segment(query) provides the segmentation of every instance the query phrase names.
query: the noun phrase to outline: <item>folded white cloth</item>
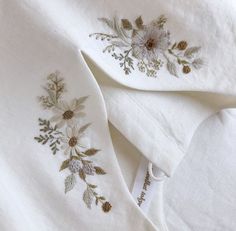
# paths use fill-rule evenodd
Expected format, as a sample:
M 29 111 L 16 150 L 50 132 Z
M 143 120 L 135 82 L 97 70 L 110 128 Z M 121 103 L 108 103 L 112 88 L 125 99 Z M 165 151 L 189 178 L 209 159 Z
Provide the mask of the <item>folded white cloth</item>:
M 152 163 L 171 176 L 187 151 L 193 135 L 199 124 L 212 114 L 230 104 L 235 106 L 235 46 L 234 3 L 232 7 L 227 0 L 223 4 L 219 1 L 194 1 L 190 4 L 179 1 L 163 3 L 159 1 L 120 1 L 114 2 L 106 1 L 102 4 L 98 1 L 56 1 L 26 0 L 22 1 L 11 0 L 0 2 L 1 7 L 0 34 L 1 84 L 0 89 L 1 159 L 0 222 L 1 230 L 115 230 L 167 230 L 164 220 L 157 212 L 157 221 L 151 221 L 135 203 L 125 183 L 113 149 L 107 124 L 107 119 Z M 185 93 L 166 93 L 150 91 L 206 91 L 224 94 L 219 102 L 207 101 L 203 93 L 200 100 L 193 95 Z M 91 71 L 86 62 L 89 58 L 107 74 L 108 78 Z M 102 52 L 103 48 L 111 49 L 111 54 Z M 40 106 L 36 96 L 41 96 L 39 100 L 46 110 Z M 86 140 L 79 137 L 85 132 Z M 63 173 L 57 173 L 61 166 Z M 160 188 L 158 199 L 162 197 Z M 38 125 L 41 129 L 39 135 Z
M 154 1 L 150 0 L 143 2 L 139 0 L 128 1 L 110 1 L 106 0 L 102 3 L 98 1 L 87 0 L 55 1 L 46 2 L 39 0 L 33 2 L 29 1 L 23 1 L 20 5 L 21 8 L 26 10 L 29 15 L 40 24 L 53 28 L 53 33 L 58 34 L 67 39 L 74 45 L 86 53 L 103 69 L 108 73 L 111 78 L 128 86 L 140 89 L 151 90 L 187 90 L 217 92 L 231 94 L 235 95 L 235 39 L 235 12 L 236 4 L 229 0 L 222 1 L 218 0 L 215 1 L 211 0 L 184 2 L 180 0 L 164 2 L 160 0 Z M 119 65 L 119 60 L 116 60 L 110 55 L 101 51 L 110 43 L 89 38 L 89 34 L 96 33 L 113 34 L 117 36 L 112 29 L 104 23 L 96 19 L 101 18 L 113 19 L 116 16 L 119 20 L 128 19 L 134 28 L 136 26 L 135 21 L 141 14 L 144 25 L 149 25 L 153 20 L 157 20 L 162 14 L 168 19 L 164 25 L 164 29 L 170 32 L 170 43 L 182 41 L 186 41 L 188 45 L 187 48 L 194 47 L 201 47 L 200 51 L 199 58 L 203 59 L 204 63 L 201 69 L 197 70 L 192 66 L 193 70 L 187 75 L 181 72 L 181 65 L 173 61 L 179 74 L 179 78 L 175 78 L 169 72 L 166 66 L 166 60 L 163 59 L 164 65 L 158 73 L 156 78 L 148 78 L 145 74 L 141 73 L 136 65 L 138 60 L 134 58 L 134 70 L 129 75 L 125 75 L 124 71 Z M 17 8 L 14 3 L 10 1 L 7 5 L 12 5 L 11 14 Z M 123 53 L 123 49 L 117 47 L 116 54 Z M 9 8 L 2 2 L 3 9 Z M 121 21 L 118 21 L 119 26 L 122 26 Z M 42 23 L 43 20 L 48 23 Z
M 26 1 L 21 6 L 29 8 L 33 18 L 41 24 L 53 30 L 55 34 L 63 37 L 89 57 L 113 79 L 129 87 L 145 90 L 176 91 L 204 91 L 231 95 L 235 95 L 235 49 L 234 37 L 235 5 L 230 1 L 194 1 L 190 4 L 179 1 L 163 3 L 162 1 L 132 1 L 128 3 L 124 1 L 106 1 L 102 4 L 98 1 L 59 1 L 44 2 L 39 0 L 33 3 Z M 161 127 L 154 130 L 155 134 L 146 129 L 154 139 L 146 143 L 154 142 L 158 145 L 162 145 L 162 151 L 151 148 L 141 151 L 166 172 L 170 176 L 181 159 L 185 150 L 170 137 L 169 133 L 174 134 L 175 138 L 180 139 L 183 146 L 187 146 L 193 132 L 196 127 L 201 121 L 189 118 L 189 122 L 180 122 L 180 126 L 184 126 L 189 131 L 186 135 L 178 134 L 173 127 L 176 121 L 175 117 L 163 125 L 150 125 Z M 145 47 L 142 41 L 150 42 L 153 35 L 163 35 L 159 39 L 161 47 L 153 41 L 154 50 L 149 53 L 145 49 L 138 52 L 144 55 L 141 60 L 139 55 L 129 56 L 133 61 L 134 70 L 130 67 L 131 72 L 127 75 L 123 71 L 123 63 L 126 49 Z M 155 57 L 157 62 L 160 58 L 162 64 L 156 72 L 156 78 L 148 77 L 146 68 L 145 73 L 141 72 L 140 62 L 149 60 L 149 57 Z M 140 109 L 131 103 L 141 129 L 146 127 L 147 122 L 144 118 L 148 117 L 149 112 L 140 113 Z M 138 27 L 137 20 L 141 14 L 144 28 L 151 28 L 152 33 Z M 151 98 L 149 107 L 156 109 L 161 106 L 156 104 L 156 98 Z M 137 42 L 135 37 L 132 41 L 132 30 L 137 30 L 141 41 Z M 110 45 L 116 45 L 114 51 L 102 53 L 103 49 Z M 175 67 L 178 79 L 168 67 L 168 59 Z M 200 69 L 194 67 L 193 61 L 200 59 L 203 63 Z M 126 101 L 122 100 L 123 105 L 119 102 L 119 110 L 123 111 L 128 106 Z M 163 29 L 158 27 L 153 29 L 153 23 L 163 22 Z M 183 73 L 184 66 L 189 66 L 191 73 Z M 177 114 L 169 104 L 168 114 Z M 132 98 L 139 101 L 138 97 L 134 94 Z M 47 23 L 42 22 L 40 18 L 47 19 Z M 132 127 L 131 131 L 142 133 Z M 165 35 L 168 30 L 171 36 Z M 169 45 L 168 49 L 165 45 L 167 41 Z M 139 113 L 143 117 L 138 119 Z M 127 42 L 125 47 L 123 39 Z M 155 159 L 159 158 L 159 164 Z M 165 111 L 164 120 L 167 115 Z M 134 121 L 135 128 L 135 118 L 130 122 Z M 176 42 L 176 47 L 172 48 Z M 173 102 L 175 106 L 179 104 Z M 178 130 L 183 130 L 179 126 Z M 226 107 L 222 104 L 221 108 Z M 165 16 L 160 18 L 161 14 Z M 129 121 L 129 127 L 132 126 Z

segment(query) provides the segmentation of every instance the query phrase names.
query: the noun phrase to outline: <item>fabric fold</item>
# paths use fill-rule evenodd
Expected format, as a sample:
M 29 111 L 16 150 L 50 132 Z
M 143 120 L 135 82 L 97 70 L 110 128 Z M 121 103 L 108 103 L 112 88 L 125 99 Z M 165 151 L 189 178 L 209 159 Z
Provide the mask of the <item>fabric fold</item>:
M 192 138 L 197 128 L 202 121 L 222 108 L 235 105 L 236 101 L 235 97 L 227 95 L 222 95 L 205 93 L 193 93 L 187 92 L 183 93 L 173 92 L 151 92 L 141 91 L 125 87 L 110 79 L 93 61 L 90 57 L 83 53 L 89 69 L 90 68 L 100 87 L 106 104 L 106 109 L 108 113 L 108 119 L 144 156 L 165 172 L 168 177 L 172 175 L 186 153 Z

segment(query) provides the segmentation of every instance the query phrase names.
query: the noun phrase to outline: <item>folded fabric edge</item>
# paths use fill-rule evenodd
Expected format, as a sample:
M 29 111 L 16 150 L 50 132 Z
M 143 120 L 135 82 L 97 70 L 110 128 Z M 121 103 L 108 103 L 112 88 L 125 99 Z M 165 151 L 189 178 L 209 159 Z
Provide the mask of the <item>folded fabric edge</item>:
M 136 148 L 151 162 L 163 171 L 168 176 L 173 175 L 174 171 L 180 162 L 185 153 L 183 148 L 174 137 L 173 137 L 167 132 L 162 124 L 157 120 L 153 120 L 153 118 L 140 107 L 132 101 L 134 100 L 123 91 L 119 90 L 117 98 L 114 94 L 114 91 L 110 92 L 109 89 L 102 85 L 97 87 L 101 88 L 101 93 L 104 99 L 106 106 L 106 110 L 108 115 L 108 119 Z M 135 117 L 131 117 L 129 113 L 124 113 L 124 102 L 126 102 L 127 107 L 129 111 L 131 111 L 133 115 L 139 115 Z M 148 121 L 149 126 L 141 127 L 142 121 Z M 79 51 L 80 55 L 87 57 L 87 56 L 83 51 Z M 86 65 L 90 71 L 93 76 L 93 73 L 90 69 L 89 65 Z M 92 60 L 91 60 L 95 66 L 97 64 Z M 91 59 L 88 55 L 89 60 Z
M 120 94 L 119 97 L 114 98 L 111 94 L 104 97 L 110 97 L 110 99 L 105 101 L 107 106 L 108 116 L 109 121 L 144 155 L 147 159 L 163 171 L 168 177 L 172 176 L 176 168 L 180 162 L 183 157 L 185 153 L 184 151 L 174 139 L 173 137 L 167 135 L 163 127 L 156 120 L 155 122 L 145 113 L 138 107 L 131 102 L 127 106 L 132 113 L 139 115 L 137 120 L 136 120 L 128 114 L 123 113 L 123 106 L 121 109 L 119 102 L 126 100 L 127 104 L 129 102 L 129 98 L 124 94 Z M 140 117 L 145 121 L 149 121 L 149 126 L 141 127 L 139 121 Z M 102 91 L 106 91 L 104 87 Z

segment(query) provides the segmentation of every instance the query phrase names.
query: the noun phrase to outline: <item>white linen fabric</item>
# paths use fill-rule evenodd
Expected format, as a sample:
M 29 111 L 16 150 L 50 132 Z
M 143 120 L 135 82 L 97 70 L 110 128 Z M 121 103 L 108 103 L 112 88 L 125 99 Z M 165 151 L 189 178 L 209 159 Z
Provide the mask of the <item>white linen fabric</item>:
M 104 102 L 97 84 L 91 75 L 82 58 L 70 43 L 56 36 L 41 25 L 37 24 L 18 3 L 13 1 L 8 1 L 3 4 L 4 9 L 1 13 L 3 18 L 1 29 L 1 45 L 2 49 L 1 58 L 1 78 L 0 105 L 2 112 L 0 117 L 1 135 L 1 142 L 0 146 L 1 158 L 0 162 L 1 168 L 0 211 L 0 229 L 4 231 L 47 230 L 110 230 L 130 230 L 134 228 L 138 230 L 159 230 L 140 210 L 132 198 L 120 172 L 113 149 L 109 134 Z M 82 199 L 86 185 L 78 178 L 78 184 L 73 191 L 64 194 L 64 180 L 69 171 L 59 172 L 61 163 L 65 158 L 63 152 L 53 156 L 48 147 L 42 146 L 33 139 L 38 133 L 38 118 L 50 116 L 49 112 L 43 110 L 39 105 L 37 97 L 44 92 L 43 88 L 47 75 L 56 70 L 59 69 L 67 85 L 66 100 L 87 95 L 90 95 L 86 108 L 87 116 L 85 120 L 92 123 L 88 137 L 92 146 L 101 149 L 100 153 L 92 159 L 106 170 L 107 174 L 103 176 L 91 176 L 91 181 L 99 186 L 98 192 L 101 192 L 112 205 L 112 210 L 108 213 L 104 213 L 100 207 L 93 204 L 92 209 L 88 209 Z M 18 27 L 13 26 L 18 21 Z M 128 215 L 132 213 L 132 218 Z
M 236 190 L 235 186 L 236 172 L 235 168 L 236 164 L 235 154 L 236 152 L 236 130 L 235 109 L 225 109 L 205 120 L 197 130 L 192 140 L 186 156 L 174 175 L 166 185 L 165 203 L 167 220 L 170 230 L 180 231 L 184 230 L 188 231 L 192 230 L 213 231 L 222 231 L 224 230 L 231 231 L 235 230 L 236 214 L 235 200 Z
M 144 129 L 156 130 L 153 134 L 157 133 L 158 129 L 154 129 L 150 124 L 150 119 L 144 120 L 145 116 L 140 116 L 140 113 L 129 113 L 133 107 L 131 103 L 127 102 L 130 95 L 132 100 L 134 94 L 139 106 L 144 107 L 147 111 L 151 111 L 150 115 L 155 115 L 154 119 L 161 118 L 162 124 L 171 127 L 173 132 L 177 133 L 174 140 L 185 141 L 185 150 L 182 155 L 187 155 L 187 160 L 182 160 L 183 164 L 177 170 L 178 174 L 174 174 L 170 179 L 164 190 L 164 195 L 165 201 L 164 205 L 167 218 L 168 229 L 163 212 L 162 191 L 162 187 L 161 183 L 148 213 L 148 215 L 156 225 L 160 220 L 164 230 L 208 230 L 224 230 L 223 227 L 233 227 L 229 218 L 219 221 L 220 213 L 216 213 L 213 208 L 210 212 L 207 208 L 212 206 L 212 203 L 216 203 L 216 207 L 221 211 L 225 211 L 227 217 L 233 217 L 235 206 L 231 202 L 231 208 L 224 203 L 217 205 L 217 199 L 212 197 L 212 190 L 205 191 L 209 180 L 202 179 L 199 189 L 199 194 L 191 192 L 195 187 L 195 180 L 189 177 L 193 175 L 205 177 L 209 174 L 207 169 L 202 172 L 198 171 L 201 165 L 202 158 L 209 154 L 205 151 L 193 153 L 189 151 L 194 142 L 196 147 L 203 147 L 200 140 L 199 142 L 192 139 L 192 135 L 196 133 L 205 140 L 208 141 L 208 137 L 204 139 L 204 133 L 199 129 L 206 125 L 205 119 L 214 114 L 217 119 L 220 114 L 216 114 L 223 108 L 236 106 L 235 96 L 231 96 L 208 93 L 190 92 L 179 93 L 171 92 L 162 93 L 158 92 L 141 92 L 133 89 L 125 88 L 109 79 L 103 72 L 87 59 L 87 62 L 96 77 L 104 95 L 109 117 L 113 123 L 136 147 L 140 147 L 148 136 L 142 132 L 137 134 L 137 130 L 141 123 L 146 125 Z M 127 176 L 126 181 L 131 191 L 137 169 L 138 159 L 130 153 L 139 153 L 138 149 L 124 151 L 120 151 L 120 146 L 125 144 L 123 140 L 118 142 L 119 147 L 115 146 L 116 153 L 120 155 L 119 160 L 121 164 L 123 175 Z M 231 132 L 226 127 L 225 133 L 218 133 L 234 145 L 234 138 L 224 135 Z M 217 147 L 220 145 L 223 149 L 227 149 L 226 143 L 211 142 L 211 145 Z M 211 165 L 212 161 L 216 161 L 213 152 L 211 158 L 206 160 L 206 165 Z M 189 212 L 196 202 L 200 204 L 193 213 Z M 196 170 L 192 167 L 193 159 L 196 159 Z M 222 174 L 222 170 L 214 168 L 216 174 Z M 189 179 L 189 190 L 187 186 L 185 178 Z M 113 104 L 112 97 L 120 103 Z M 229 158 L 234 162 L 234 155 L 229 155 Z M 226 189 L 221 196 L 228 196 Z M 129 162 L 127 159 L 127 152 L 131 155 Z M 183 202 L 186 195 L 190 201 Z M 208 216 L 213 217 L 210 225 Z M 234 192 L 234 187 L 230 183 L 231 190 Z M 122 93 L 128 94 L 121 99 Z M 221 167 L 228 168 L 227 163 Z M 210 179 L 214 183 L 214 175 Z M 117 113 L 117 107 L 121 108 Z M 136 159 L 135 163 L 128 163 L 135 160 Z M 162 142 L 156 145 L 161 146 Z M 174 114 L 169 112 L 174 110 Z M 135 124 L 132 128 L 130 124 Z M 113 143 L 117 140 L 113 138 Z M 152 102 L 148 105 L 147 101 Z M 155 108 L 157 114 L 154 114 Z M 150 144 L 145 146 L 149 148 Z M 160 163 L 160 157 L 157 162 Z M 157 165 L 161 167 L 166 165 Z M 201 212 L 207 216 L 201 215 Z M 135 141 L 137 138 L 140 142 Z M 175 163 L 179 163 L 180 159 Z M 202 197 L 202 201 L 198 200 Z M 162 115 L 166 116 L 163 119 Z M 171 129 L 166 130 L 171 132 Z M 121 107 L 128 104 L 128 106 Z M 207 127 L 206 129 L 212 130 Z M 218 188 L 216 187 L 216 193 Z
M 102 1 L 84 0 L 77 1 L 73 0 L 68 1 L 64 0 L 58 1 L 53 0 L 45 2 L 40 0 L 36 0 L 33 4 L 31 1 L 25 1 L 35 13 L 34 17 L 43 16 L 54 29 L 58 33 L 65 37 L 87 54 L 103 69 L 115 80 L 133 88 L 148 90 L 183 90 L 204 91 L 226 93 L 235 95 L 235 42 L 235 15 L 236 5 L 234 1 L 230 0 L 221 1 L 219 0 L 206 0 L 202 1 L 196 0 L 191 1 L 173 0 L 164 3 L 160 0 L 154 1 L 150 0 L 144 1 L 139 0 L 127 1 L 123 0 L 112 1 L 106 0 Z M 106 32 L 107 28 L 96 19 L 103 17 L 112 18 L 117 15 L 120 19 L 127 18 L 132 22 L 141 14 L 147 23 L 164 14 L 168 19 L 167 25 L 173 39 L 177 41 L 185 39 L 192 44 L 198 45 L 202 47 L 202 52 L 205 62 L 204 68 L 199 71 L 193 73 L 187 78 L 174 78 L 165 71 L 161 72 L 159 78 L 147 78 L 138 72 L 134 72 L 130 79 L 127 77 L 114 59 L 106 54 L 101 53 L 104 47 L 103 44 L 88 38 L 89 34 L 97 32 Z
M 174 171 L 186 153 L 193 135 L 199 124 L 208 117 L 223 108 L 228 107 L 236 106 L 236 96 L 227 95 L 187 92 L 161 92 L 141 91 L 125 87 L 109 79 L 107 75 L 102 70 L 97 67 L 88 59 L 86 59 L 89 66 L 97 80 L 101 88 L 107 108 L 109 120 L 124 135 L 151 161 L 168 175 L 172 175 Z
M 136 147 L 138 152 L 171 177 L 186 153 L 197 128 L 205 119 L 219 110 L 236 104 L 235 93 L 235 36 L 235 3 L 231 5 L 232 1 L 194 1 L 190 3 L 180 1 L 171 1 L 164 4 L 160 1 L 132 1 L 128 2 L 124 1 L 90 1 L 76 0 L 72 1 L 8 0 L 1 3 L 0 43 L 1 51 L 0 57 L 1 61 L 0 75 L 1 139 L 0 150 L 1 154 L 0 223 L 1 230 L 89 230 L 167 230 L 162 210 L 162 183 L 156 193 L 157 197 L 148 213 L 144 215 L 131 196 L 130 191 L 137 162 L 127 168 L 128 172 L 122 176 L 111 141 L 107 123 L 107 119 Z M 64 195 L 62 178 L 66 174 L 57 172 L 63 157 L 49 155 L 49 150 L 36 143 L 33 138 L 37 133 L 37 118 L 47 114 L 38 105 L 36 98 L 41 92 L 46 76 L 58 69 L 64 77 L 68 86 L 67 98 L 90 96 L 87 108 L 87 120 L 93 122 L 90 134 L 94 144 L 103 151 L 94 159 L 106 167 L 107 174 L 102 178 L 96 177 L 101 189 L 112 204 L 112 210 L 106 214 L 96 207 L 90 210 L 82 203 L 83 187 L 78 187 L 67 195 Z M 147 21 L 155 18 L 157 14 L 165 14 L 168 18 L 168 27 L 178 40 L 185 38 L 192 43 L 200 44 L 206 65 L 198 72 L 193 72 L 186 78 L 173 78 L 164 69 L 158 78 L 147 78 L 135 70 L 130 77 L 125 75 L 114 60 L 101 52 L 103 45 L 87 37 L 90 33 L 102 31 L 103 27 L 98 24 L 97 17 L 114 17 L 114 8 L 121 18 L 126 17 L 134 18 L 142 14 Z M 194 93 L 156 92 L 149 90 L 168 91 L 205 91 L 223 94 L 211 96 L 202 93 L 199 98 Z M 223 26 L 222 18 L 226 19 Z
M 235 3 L 229 0 L 223 1 L 201 1 L 195 0 L 190 3 L 181 1 L 168 1 L 164 5 L 162 1 L 117 1 L 85 1 L 44 1 L 38 0 L 33 2 L 29 1 L 24 1 L 19 5 L 28 12 L 34 20 L 49 28 L 53 28 L 53 33 L 66 39 L 75 47 L 86 54 L 113 79 L 129 87 L 145 90 L 176 91 L 203 91 L 235 95 L 235 53 L 234 49 L 236 49 L 234 40 L 235 34 Z M 157 78 L 148 78 L 138 71 L 133 71 L 131 76 L 126 76 L 114 58 L 102 53 L 104 47 L 103 43 L 88 37 L 89 33 L 102 32 L 108 29 L 96 19 L 103 17 L 111 18 L 115 15 L 120 18 L 129 18 L 132 22 L 137 16 L 142 15 L 145 21 L 149 22 L 163 14 L 168 18 L 167 26 L 174 40 L 180 40 L 185 39 L 192 44 L 198 45 L 202 47 L 202 55 L 205 61 L 203 68 L 192 73 L 187 77 L 176 78 L 168 74 L 164 67 Z M 184 149 L 170 137 L 167 130 L 173 128 L 159 128 L 155 135 L 156 143 L 162 146 L 162 151 L 151 145 L 149 150 L 141 150 L 145 156 L 149 155 L 151 160 L 164 171 L 167 175 L 171 175 L 183 155 Z M 194 125 L 189 130 L 188 138 L 191 138 L 191 134 L 194 129 Z M 41 19 L 48 21 L 45 24 Z M 157 108 L 152 105 L 151 108 Z M 134 110 L 138 110 L 137 106 Z M 159 161 L 157 164 L 157 157 Z
M 204 120 L 195 133 L 185 157 L 177 169 L 175 173 L 166 183 L 164 189 L 164 206 L 167 223 L 170 231 L 182 230 L 187 231 L 193 230 L 200 231 L 226 230 L 233 231 L 235 226 L 235 185 L 234 183 L 236 174 L 235 169 L 235 109 L 225 109 Z M 118 132 L 111 128 L 115 150 L 118 155 L 118 159 L 123 170 L 123 174 L 127 173 L 126 182 L 131 189 L 133 180 L 128 170 L 131 164 L 127 167 L 127 162 L 138 162 L 137 158 L 141 154 L 134 148 L 126 148 L 127 143 Z M 155 221 L 157 212 L 156 211 L 160 206 L 155 199 L 151 210 L 154 210 L 154 217 L 150 210 L 148 215 Z M 125 147 L 129 154 L 129 159 L 125 158 L 128 154 L 118 148 Z

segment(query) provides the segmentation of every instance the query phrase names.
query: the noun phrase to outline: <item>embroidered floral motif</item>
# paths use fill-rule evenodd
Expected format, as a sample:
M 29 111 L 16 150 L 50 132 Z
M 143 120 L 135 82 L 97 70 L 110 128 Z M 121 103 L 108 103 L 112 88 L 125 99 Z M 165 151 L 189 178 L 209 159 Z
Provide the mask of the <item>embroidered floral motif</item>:
M 107 45 L 103 51 L 104 53 L 106 52 L 111 53 L 112 57 L 119 61 L 120 66 L 128 76 L 135 68 L 134 65 L 135 62 L 139 70 L 150 77 L 156 77 L 157 73 L 163 66 L 165 64 L 168 71 L 173 76 L 178 77 L 180 69 L 185 74 L 189 73 L 194 69 L 200 69 L 203 64 L 203 60 L 197 56 L 199 56 L 200 47 L 190 47 L 186 41 L 171 43 L 170 32 L 164 28 L 167 21 L 166 17 L 162 15 L 157 19 L 146 25 L 144 24 L 141 16 L 136 19 L 134 25 L 127 19 L 123 19 L 119 20 L 115 17 L 111 20 L 107 18 L 99 18 L 99 20 L 108 26 L 112 32 L 111 34 L 103 33 L 95 33 L 88 35 L 107 43 Z M 121 53 L 116 53 L 118 48 Z
M 110 203 L 104 197 L 99 195 L 96 191 L 97 185 L 88 182 L 87 178 L 96 175 L 105 175 L 106 173 L 103 169 L 95 164 L 91 157 L 97 154 L 101 150 L 93 148 L 88 148 L 89 139 L 84 134 L 91 124 L 89 123 L 79 126 L 78 121 L 82 119 L 86 114 L 82 111 L 85 107 L 84 104 L 88 97 L 87 96 L 72 100 L 70 104 L 69 104 L 62 100 L 63 93 L 65 92 L 65 84 L 58 71 L 49 75 L 47 84 L 44 88 L 48 95 L 39 97 L 39 100 L 44 109 L 51 110 L 55 115 L 48 120 L 39 118 L 39 125 L 41 134 L 34 139 L 43 145 L 48 144 L 54 156 L 58 152 L 63 152 L 68 158 L 61 163 L 60 171 L 67 169 L 71 172 L 66 178 L 64 182 L 65 186 L 65 193 L 66 193 L 73 189 L 77 182 L 77 178 L 79 178 L 85 183 L 86 188 L 83 194 L 83 200 L 88 208 L 91 209 L 93 201 L 96 205 L 101 204 L 101 209 L 105 212 L 109 212 L 112 207 Z

